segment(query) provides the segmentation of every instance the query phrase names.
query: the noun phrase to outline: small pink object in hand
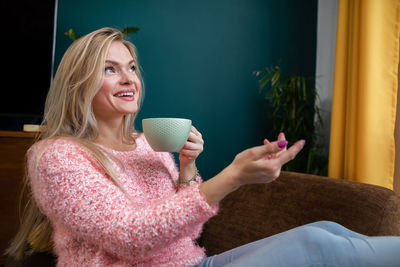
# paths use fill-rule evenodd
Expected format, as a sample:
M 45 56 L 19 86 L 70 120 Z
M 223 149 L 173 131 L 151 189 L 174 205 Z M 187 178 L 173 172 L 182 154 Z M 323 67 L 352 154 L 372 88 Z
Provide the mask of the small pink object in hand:
M 278 142 L 278 147 L 280 148 L 284 148 L 288 143 L 288 141 L 284 140 L 282 140 Z

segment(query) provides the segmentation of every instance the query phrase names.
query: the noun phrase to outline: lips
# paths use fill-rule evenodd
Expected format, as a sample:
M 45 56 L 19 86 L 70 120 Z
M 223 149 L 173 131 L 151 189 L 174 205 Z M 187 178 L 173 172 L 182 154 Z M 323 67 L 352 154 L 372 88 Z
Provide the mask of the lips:
M 132 92 L 122 92 L 124 93 L 119 93 L 114 96 L 118 97 L 127 97 L 132 96 L 135 94 Z
M 120 98 L 124 100 L 130 101 L 134 100 L 135 90 L 130 89 L 128 90 L 124 90 L 118 91 L 115 95 L 114 93 L 114 97 L 116 97 Z

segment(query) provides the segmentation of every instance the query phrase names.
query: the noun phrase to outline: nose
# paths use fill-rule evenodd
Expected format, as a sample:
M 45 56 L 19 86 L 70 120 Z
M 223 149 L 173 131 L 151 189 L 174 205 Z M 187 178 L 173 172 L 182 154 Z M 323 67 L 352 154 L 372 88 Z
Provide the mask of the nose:
M 121 72 L 120 77 L 120 83 L 123 84 L 132 84 L 134 81 L 134 76 L 136 75 L 135 72 L 130 72 L 125 70 Z

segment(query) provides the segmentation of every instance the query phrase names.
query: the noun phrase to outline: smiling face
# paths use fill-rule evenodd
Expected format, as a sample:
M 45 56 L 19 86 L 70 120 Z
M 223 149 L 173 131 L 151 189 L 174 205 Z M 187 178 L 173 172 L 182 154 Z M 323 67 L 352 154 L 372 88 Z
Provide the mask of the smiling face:
M 97 120 L 106 120 L 118 118 L 121 118 L 125 115 L 131 114 L 138 111 L 138 101 L 141 85 L 140 80 L 136 72 L 136 63 L 129 50 L 122 42 L 116 41 L 112 42 L 106 55 L 105 66 L 102 85 L 93 100 L 93 110 Z

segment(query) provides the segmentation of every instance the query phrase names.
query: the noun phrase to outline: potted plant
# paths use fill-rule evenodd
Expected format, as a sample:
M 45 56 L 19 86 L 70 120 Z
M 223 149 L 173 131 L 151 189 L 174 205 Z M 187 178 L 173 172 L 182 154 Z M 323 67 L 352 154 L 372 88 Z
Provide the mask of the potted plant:
M 274 139 L 278 133 L 284 132 L 286 137 L 289 142 L 301 139 L 306 139 L 306 145 L 294 160 L 284 166 L 284 170 L 319 174 L 323 174 L 326 168 L 327 162 L 326 156 L 322 156 L 321 149 L 317 142 L 317 131 L 322 125 L 322 120 L 319 109 L 316 103 L 318 97 L 314 78 L 308 78 L 297 74 L 285 75 L 279 66 L 273 66 L 254 73 L 259 77 L 259 93 L 264 93 L 264 97 L 268 102 L 268 114 L 273 124 L 271 136 L 272 134 Z

